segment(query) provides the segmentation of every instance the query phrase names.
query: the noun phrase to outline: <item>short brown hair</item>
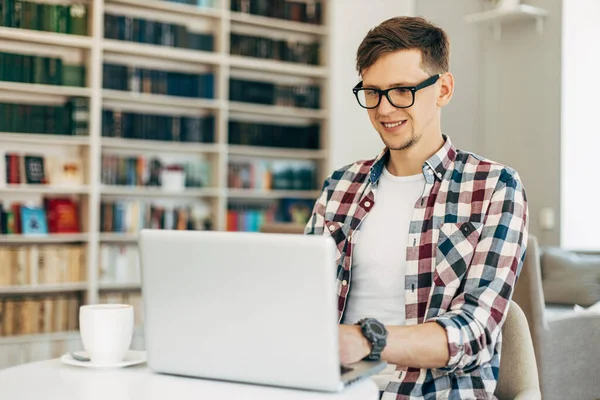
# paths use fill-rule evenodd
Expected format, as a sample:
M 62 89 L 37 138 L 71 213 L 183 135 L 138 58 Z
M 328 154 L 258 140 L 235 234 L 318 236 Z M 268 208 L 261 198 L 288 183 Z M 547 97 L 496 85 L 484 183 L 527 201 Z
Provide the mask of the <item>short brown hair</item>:
M 409 17 L 403 16 L 388 19 L 369 31 L 358 48 L 357 54 L 356 67 L 359 74 L 371 66 L 383 55 L 400 50 L 419 49 L 422 55 L 422 68 L 431 74 L 449 72 L 450 44 L 447 34 L 440 28 L 421 17 Z

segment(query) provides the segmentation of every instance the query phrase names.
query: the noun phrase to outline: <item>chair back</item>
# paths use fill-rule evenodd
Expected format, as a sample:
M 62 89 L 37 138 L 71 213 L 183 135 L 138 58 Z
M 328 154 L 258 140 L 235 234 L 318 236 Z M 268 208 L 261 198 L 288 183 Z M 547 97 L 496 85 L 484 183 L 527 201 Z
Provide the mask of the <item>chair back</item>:
M 532 338 L 537 361 L 538 371 L 542 370 L 543 343 L 544 333 L 548 328 L 545 313 L 545 300 L 543 290 L 541 271 L 541 257 L 539 245 L 536 236 L 530 235 L 528 240 L 525 259 L 518 279 L 513 294 L 512 300 L 517 303 L 524 313 L 527 319 Z
M 511 300 L 507 317 L 502 329 L 502 343 L 498 385 L 495 394 L 499 400 L 530 399 L 541 399 L 541 395 L 537 365 L 532 341 L 526 316 L 517 303 Z

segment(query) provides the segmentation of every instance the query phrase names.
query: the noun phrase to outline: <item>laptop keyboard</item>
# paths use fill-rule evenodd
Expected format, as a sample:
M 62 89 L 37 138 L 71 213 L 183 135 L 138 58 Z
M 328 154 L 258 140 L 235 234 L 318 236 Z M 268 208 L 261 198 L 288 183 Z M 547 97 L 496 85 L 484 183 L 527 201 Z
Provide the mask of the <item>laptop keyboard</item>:
M 342 375 L 349 372 L 353 370 L 353 368 L 344 366 L 345 365 L 340 365 L 340 367 L 341 375 Z

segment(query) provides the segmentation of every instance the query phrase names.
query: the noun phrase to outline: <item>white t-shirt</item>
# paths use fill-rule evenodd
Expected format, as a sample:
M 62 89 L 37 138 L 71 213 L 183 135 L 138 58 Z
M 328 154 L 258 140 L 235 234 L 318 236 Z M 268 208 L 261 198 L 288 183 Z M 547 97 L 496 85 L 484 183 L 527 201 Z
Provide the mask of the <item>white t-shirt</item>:
M 405 324 L 405 287 L 406 253 L 410 226 L 415 205 L 422 195 L 426 181 L 422 174 L 412 176 L 396 177 L 385 168 L 379 180 L 375 198 L 375 205 L 362 223 L 359 231 L 352 235 L 355 245 L 352 263 L 350 289 L 342 324 L 355 324 L 358 320 L 368 317 L 377 319 L 385 325 L 400 326 Z M 389 381 L 394 367 L 390 365 L 381 375 L 374 378 L 383 390 Z

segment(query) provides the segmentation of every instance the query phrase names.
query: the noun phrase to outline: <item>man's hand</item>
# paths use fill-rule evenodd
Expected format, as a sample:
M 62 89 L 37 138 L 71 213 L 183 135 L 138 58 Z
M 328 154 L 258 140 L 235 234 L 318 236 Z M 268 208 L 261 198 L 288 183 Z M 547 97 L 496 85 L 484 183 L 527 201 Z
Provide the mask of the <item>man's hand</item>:
M 348 326 L 350 325 L 339 325 L 339 334 L 340 358 L 341 364 L 350 364 L 361 360 L 371 353 L 371 345 L 361 332 L 360 326 L 356 325 Z

